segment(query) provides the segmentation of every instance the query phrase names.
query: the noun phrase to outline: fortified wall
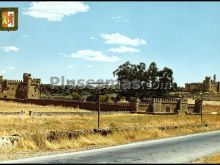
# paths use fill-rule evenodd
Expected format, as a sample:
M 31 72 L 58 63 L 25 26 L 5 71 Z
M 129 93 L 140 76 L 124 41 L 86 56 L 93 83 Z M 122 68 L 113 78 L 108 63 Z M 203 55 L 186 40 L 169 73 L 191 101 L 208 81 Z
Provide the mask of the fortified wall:
M 154 98 L 153 101 L 153 108 L 154 112 L 158 112 L 175 113 L 179 113 L 187 111 L 187 104 L 188 106 L 187 99 L 185 98 L 177 98 L 179 99 L 171 98 Z
M 192 113 L 197 113 L 201 110 L 202 104 L 201 102 L 195 102 L 195 104 L 187 104 L 187 99 L 183 98 L 163 99 L 165 98 L 154 98 L 148 102 L 140 102 L 136 100 L 132 102 L 126 103 L 109 103 L 101 102 L 100 105 L 101 111 L 110 112 L 125 112 L 138 113 L 159 114 L 177 114 L 189 112 Z M 98 102 L 85 102 L 81 101 L 61 100 L 57 100 L 35 99 L 15 99 L 3 98 L 0 100 L 8 101 L 12 101 L 22 103 L 39 105 L 46 106 L 50 105 L 57 106 L 71 107 L 93 111 L 97 111 L 99 106 L 98 107 Z
M 211 79 L 211 77 L 206 76 L 204 80 L 202 81 L 204 82 L 192 83 L 186 83 L 185 86 L 185 91 L 188 92 L 213 92 L 217 93 L 220 92 L 220 82 L 218 82 L 216 81 L 216 77 L 214 74 L 213 79 Z
M 19 80 L 11 80 L 3 79 L 3 76 L 0 76 L 0 98 L 21 99 L 40 99 L 40 86 L 41 80 L 39 79 L 33 79 L 31 78 L 31 74 L 25 73 L 23 75 L 23 81 Z
M 0 76 L 0 100 L 11 101 L 33 104 L 42 105 L 44 106 L 49 105 L 69 107 L 73 107 L 83 109 L 94 111 L 97 111 L 99 106 L 97 102 L 89 102 L 65 100 L 51 100 L 41 99 L 40 88 L 41 79 L 32 79 L 31 74 L 25 73 L 23 75 L 23 81 L 17 80 L 9 80 L 3 79 L 3 76 Z M 133 113 L 144 112 L 142 113 L 159 114 L 163 113 L 166 114 L 175 114 L 184 113 L 188 111 L 195 113 L 199 113 L 200 109 L 196 104 L 197 104 L 201 107 L 200 103 L 195 102 L 195 105 L 189 105 L 186 98 L 149 98 L 147 102 L 139 102 L 137 99 L 132 102 L 128 103 L 101 103 L 100 108 L 101 106 L 101 111 L 125 111 Z M 210 88 L 209 82 L 216 84 L 215 80 L 212 81 L 208 78 L 206 78 L 204 87 L 212 91 L 212 85 Z

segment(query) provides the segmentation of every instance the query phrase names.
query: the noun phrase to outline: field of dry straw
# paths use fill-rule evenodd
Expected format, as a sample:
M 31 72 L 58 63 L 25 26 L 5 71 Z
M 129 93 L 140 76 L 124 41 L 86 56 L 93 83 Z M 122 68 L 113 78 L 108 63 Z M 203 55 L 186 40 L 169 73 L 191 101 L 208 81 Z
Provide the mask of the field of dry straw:
M 107 136 L 95 135 L 88 135 L 82 136 L 76 139 L 69 140 L 64 138 L 56 141 L 51 142 L 47 141 L 46 134 L 50 131 L 69 131 L 87 129 L 92 129 L 97 127 L 97 115 L 86 115 L 82 116 L 78 115 L 64 116 L 33 116 L 31 117 L 27 115 L 23 116 L 0 116 L 0 136 L 6 136 L 15 134 L 19 134 L 22 138 L 18 143 L 16 147 L 5 149 L 0 149 L 0 160 L 19 158 L 36 154 L 50 152 L 48 153 L 61 151 L 85 149 L 89 147 L 96 147 L 114 145 L 144 140 L 175 136 L 220 129 L 220 115 L 208 115 L 204 116 L 204 122 L 208 124 L 208 127 L 192 127 L 188 126 L 171 130 L 163 130 L 157 129 L 145 130 L 139 129 L 131 131 L 113 131 L 113 134 Z M 109 115 L 101 115 L 101 128 L 136 128 L 164 126 L 181 125 L 195 125 L 200 123 L 200 116 L 178 115 L 161 115 L 127 114 L 113 114 Z M 7 111 L 61 111 L 84 111 L 79 109 L 59 107 L 49 106 L 41 106 L 0 101 L 0 112 Z M 205 106 L 205 111 L 211 111 L 212 107 Z M 220 107 L 215 107 L 215 111 L 220 112 Z
M 192 163 L 196 163 L 209 164 L 219 164 L 220 162 L 220 153 L 218 153 L 213 155 L 212 155 L 204 157 L 205 158 L 201 158 L 197 160 L 194 162 Z

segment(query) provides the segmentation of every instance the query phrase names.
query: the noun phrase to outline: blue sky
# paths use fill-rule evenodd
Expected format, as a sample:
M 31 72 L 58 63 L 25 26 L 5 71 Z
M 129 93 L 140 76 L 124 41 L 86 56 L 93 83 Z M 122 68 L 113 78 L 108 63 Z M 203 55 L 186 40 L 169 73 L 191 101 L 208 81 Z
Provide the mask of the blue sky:
M 145 62 L 148 66 L 153 60 L 157 63 L 159 68 L 166 66 L 172 68 L 174 72 L 174 78 L 177 83 L 182 86 L 187 82 L 195 82 L 202 81 L 204 76 L 216 74 L 218 80 L 220 80 L 220 71 L 219 67 L 220 55 L 220 2 L 113 2 L 72 2 L 61 4 L 57 4 L 57 2 L 1 2 L 0 7 L 19 7 L 19 29 L 15 32 L 0 32 L 0 74 L 9 79 L 21 79 L 24 72 L 32 73 L 32 77 L 37 77 L 41 78 L 43 83 L 49 83 L 51 76 L 65 76 L 66 79 L 109 79 L 113 78 L 112 72 L 121 64 L 127 61 L 134 63 Z

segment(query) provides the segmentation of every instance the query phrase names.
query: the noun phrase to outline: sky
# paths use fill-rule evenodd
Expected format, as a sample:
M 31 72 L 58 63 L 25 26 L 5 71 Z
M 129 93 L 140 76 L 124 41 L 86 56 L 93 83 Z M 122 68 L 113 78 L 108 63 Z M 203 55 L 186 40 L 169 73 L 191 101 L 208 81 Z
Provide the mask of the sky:
M 189 82 L 199 82 L 203 80 L 205 76 L 212 76 L 216 74 L 217 80 L 220 80 L 220 3 L 218 2 L 86 2 L 1 2 L 0 7 L 19 7 L 18 31 L 12 32 L 0 31 L 0 75 L 3 75 L 5 79 L 16 79 L 21 80 L 23 73 L 31 73 L 33 78 L 41 78 L 42 83 L 50 83 L 50 77 L 59 77 L 64 76 L 65 80 L 70 79 L 116 79 L 113 75 L 113 71 L 120 65 L 127 61 L 136 64 L 143 62 L 148 66 L 152 61 L 156 62 L 159 68 L 168 67 L 172 69 L 174 73 L 174 80 L 181 86 Z

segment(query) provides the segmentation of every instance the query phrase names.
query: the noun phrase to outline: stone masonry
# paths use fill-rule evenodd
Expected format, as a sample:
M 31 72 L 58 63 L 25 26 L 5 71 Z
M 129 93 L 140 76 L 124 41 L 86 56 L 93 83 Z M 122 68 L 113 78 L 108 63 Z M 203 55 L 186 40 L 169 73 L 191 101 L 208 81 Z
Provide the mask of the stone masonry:
M 19 99 L 40 99 L 40 86 L 41 80 L 39 79 L 33 79 L 31 78 L 31 74 L 25 73 L 23 75 L 23 81 L 17 80 L 9 80 L 3 79 L 3 76 L 0 76 L 0 98 L 4 98 Z

